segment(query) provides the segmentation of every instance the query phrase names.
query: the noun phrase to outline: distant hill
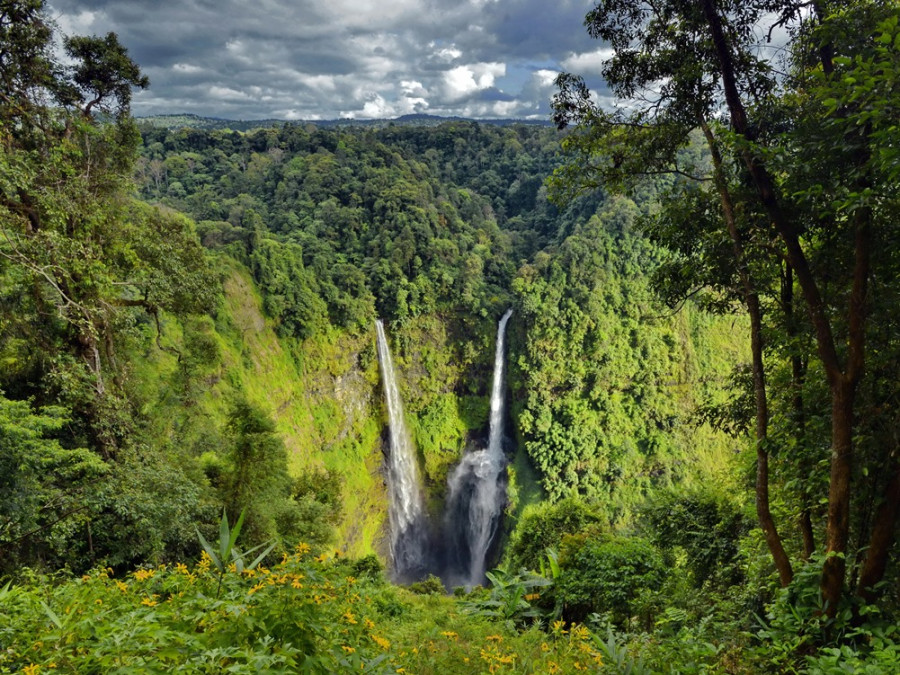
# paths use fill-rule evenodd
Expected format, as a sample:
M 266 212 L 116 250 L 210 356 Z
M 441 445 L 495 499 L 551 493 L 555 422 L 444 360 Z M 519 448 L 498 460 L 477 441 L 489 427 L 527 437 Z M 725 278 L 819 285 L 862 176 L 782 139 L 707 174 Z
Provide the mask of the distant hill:
M 522 119 L 474 119 L 455 116 L 447 117 L 424 114 L 411 114 L 392 119 L 354 119 L 348 118 L 328 120 L 301 120 L 291 121 L 275 119 L 247 120 L 234 120 L 211 117 L 204 117 L 193 114 L 184 113 L 136 117 L 137 124 L 158 128 L 174 129 L 187 128 L 208 130 L 217 129 L 229 129 L 240 131 L 276 126 L 289 123 L 298 124 L 311 124 L 324 127 L 363 127 L 382 128 L 394 125 L 427 127 L 453 121 L 470 121 L 497 126 L 509 126 L 522 124 L 536 126 L 551 126 L 548 120 Z

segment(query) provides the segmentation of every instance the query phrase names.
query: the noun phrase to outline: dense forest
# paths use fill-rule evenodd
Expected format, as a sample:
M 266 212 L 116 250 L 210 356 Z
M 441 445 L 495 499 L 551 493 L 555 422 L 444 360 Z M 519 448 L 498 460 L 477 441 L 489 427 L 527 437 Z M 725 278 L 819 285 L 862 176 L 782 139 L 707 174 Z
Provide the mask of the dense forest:
M 900 505 L 900 327 L 898 323 L 897 133 L 900 11 L 888 0 L 848 2 L 600 1 L 584 20 L 589 34 L 611 46 L 604 79 L 623 105 L 605 109 L 577 75 L 559 75 L 553 126 L 412 118 L 367 124 L 233 123 L 187 116 L 131 117 L 131 93 L 150 84 L 117 37 L 58 36 L 42 0 L 0 1 L 0 628 L 0 673 L 77 672 L 569 672 L 892 673 L 899 671 L 897 522 Z M 405 586 L 391 584 L 387 421 L 374 321 L 386 324 L 430 518 L 440 521 L 453 468 L 487 438 L 497 322 L 509 308 L 505 511 L 483 586 L 450 588 L 434 575 Z M 786 31 L 786 46 L 774 61 L 757 47 L 765 29 Z

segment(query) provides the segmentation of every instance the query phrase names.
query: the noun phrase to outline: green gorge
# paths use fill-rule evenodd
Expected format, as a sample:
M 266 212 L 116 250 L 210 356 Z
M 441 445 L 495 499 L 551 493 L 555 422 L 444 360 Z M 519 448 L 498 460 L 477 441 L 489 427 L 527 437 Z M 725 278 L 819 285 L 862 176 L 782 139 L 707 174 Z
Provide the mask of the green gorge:
M 603 76 L 624 105 L 606 110 L 577 75 L 559 75 L 553 125 L 414 117 L 363 123 L 234 122 L 183 115 L 132 118 L 131 95 L 150 84 L 115 36 L 60 38 L 42 0 L 10 0 L 0 10 L 0 673 L 79 672 L 663 673 L 891 673 L 899 670 L 897 522 L 900 503 L 898 276 L 896 84 L 900 55 L 900 15 L 894 2 L 600 2 L 584 21 L 589 33 L 610 46 Z M 458 586 L 437 566 L 407 585 L 392 584 L 390 435 L 374 322 L 383 320 L 419 474 L 430 540 L 449 550 L 449 486 L 462 459 L 488 447 L 498 322 L 507 309 L 503 429 L 505 504 L 478 583 Z M 751 35 L 770 19 L 791 27 L 781 72 L 756 53 Z

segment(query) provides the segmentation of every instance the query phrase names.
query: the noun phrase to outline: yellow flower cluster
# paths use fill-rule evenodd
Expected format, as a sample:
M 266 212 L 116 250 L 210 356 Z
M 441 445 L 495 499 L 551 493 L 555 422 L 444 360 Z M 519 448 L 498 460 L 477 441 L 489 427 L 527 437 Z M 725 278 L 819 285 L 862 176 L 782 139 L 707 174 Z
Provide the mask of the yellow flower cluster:
M 498 640 L 497 645 L 491 645 L 487 648 L 481 648 L 480 653 L 481 659 L 487 663 L 489 673 L 496 673 L 508 666 L 514 666 L 516 658 L 515 654 L 509 654 L 503 653 L 500 649 Z M 488 640 L 492 637 L 500 637 L 498 636 L 488 636 Z
M 151 569 L 137 569 L 133 574 L 135 578 L 139 581 L 144 581 L 151 578 L 155 576 L 155 570 Z
M 381 648 L 381 649 L 386 651 L 390 648 L 391 644 L 387 639 L 380 636 L 374 634 L 370 634 L 369 636 L 373 642 Z

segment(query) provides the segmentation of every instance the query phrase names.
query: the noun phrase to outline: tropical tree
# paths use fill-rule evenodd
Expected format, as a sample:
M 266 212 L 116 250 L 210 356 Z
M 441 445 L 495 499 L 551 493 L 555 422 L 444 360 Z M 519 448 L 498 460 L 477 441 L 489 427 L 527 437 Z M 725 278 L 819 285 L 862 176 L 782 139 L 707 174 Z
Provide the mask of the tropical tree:
M 816 369 L 830 397 L 830 469 L 822 594 L 832 615 L 842 595 L 848 559 L 854 481 L 866 480 L 855 458 L 855 437 L 860 407 L 857 395 L 867 374 L 866 340 L 890 320 L 870 293 L 875 279 L 896 277 L 895 260 L 877 253 L 897 237 L 890 214 L 897 177 L 887 115 L 896 110 L 897 94 L 888 77 L 897 70 L 896 6 L 889 2 L 821 2 L 705 0 L 701 2 L 610 0 L 601 2 L 585 18 L 590 35 L 609 42 L 614 52 L 603 70 L 609 86 L 627 105 L 611 112 L 598 108 L 581 79 L 564 73 L 559 79 L 560 91 L 554 102 L 557 123 L 578 125 L 568 144 L 575 158 L 556 178 L 566 191 L 601 184 L 622 186 L 640 176 L 662 173 L 710 180 L 717 192 L 740 295 L 751 319 L 757 438 L 757 514 L 783 584 L 790 582 L 792 569 L 768 507 L 768 414 L 761 340 L 764 319 L 759 296 L 776 288 L 770 266 L 760 266 L 758 260 L 779 261 L 787 288 L 781 297 L 783 315 L 793 314 L 795 284 L 805 306 L 816 349 Z M 881 497 L 870 496 L 879 506 L 859 576 L 859 593 L 870 595 L 892 546 L 900 492 L 895 448 L 872 459 L 887 477 Z M 701 177 L 693 166 L 684 166 L 681 152 L 695 128 L 704 132 L 713 169 Z M 761 46 L 759 37 L 787 27 L 790 37 L 783 72 Z M 694 276 L 693 281 L 716 285 L 722 278 Z M 896 340 L 884 348 L 897 351 Z M 881 287 L 889 297 L 896 290 Z

